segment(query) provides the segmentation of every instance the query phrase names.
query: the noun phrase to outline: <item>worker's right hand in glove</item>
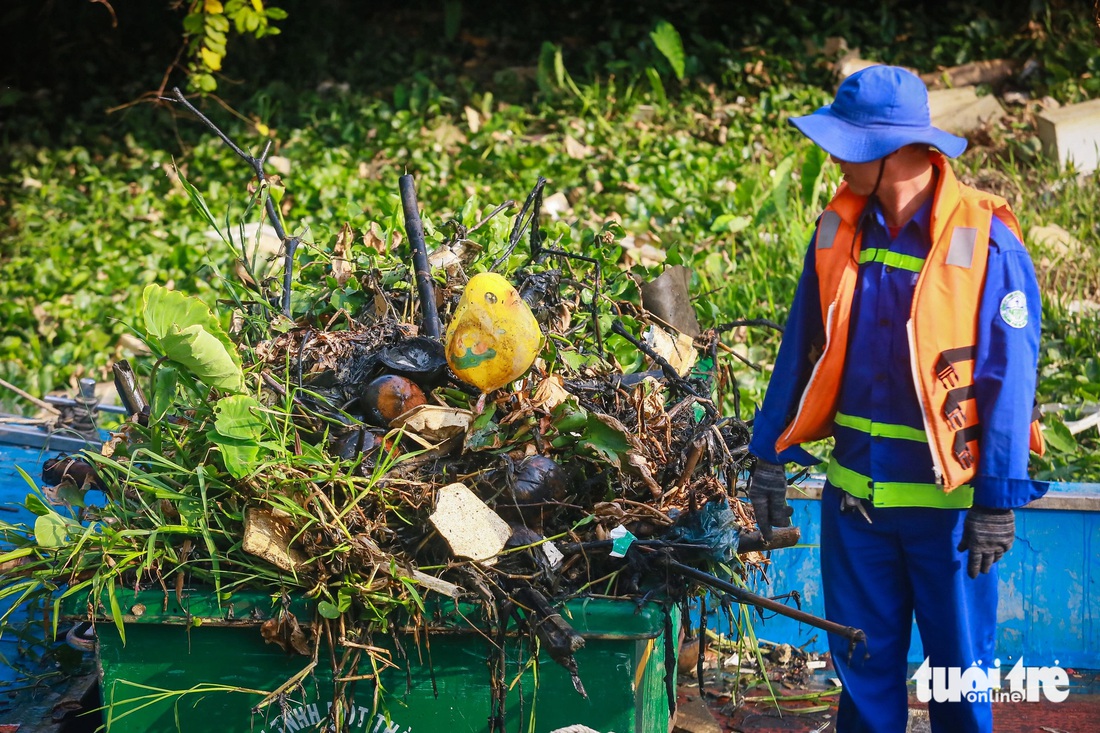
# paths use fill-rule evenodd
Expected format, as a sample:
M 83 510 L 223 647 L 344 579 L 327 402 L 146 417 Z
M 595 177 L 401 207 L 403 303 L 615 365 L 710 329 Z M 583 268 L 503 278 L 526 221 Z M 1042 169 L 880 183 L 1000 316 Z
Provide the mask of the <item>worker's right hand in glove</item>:
M 959 552 L 969 550 L 967 568 L 969 577 L 975 579 L 979 573 L 988 573 L 994 563 L 998 562 L 1011 547 L 1015 538 L 1015 527 L 1014 514 L 1011 509 L 992 509 L 975 505 L 968 510 L 964 520 L 962 539 L 957 548 Z
M 787 486 L 786 473 L 783 465 L 758 460 L 749 482 L 748 495 L 754 509 L 755 517 L 763 539 L 767 544 L 771 541 L 773 534 L 772 527 L 787 527 L 791 525 L 792 508 L 787 504 L 786 497 Z

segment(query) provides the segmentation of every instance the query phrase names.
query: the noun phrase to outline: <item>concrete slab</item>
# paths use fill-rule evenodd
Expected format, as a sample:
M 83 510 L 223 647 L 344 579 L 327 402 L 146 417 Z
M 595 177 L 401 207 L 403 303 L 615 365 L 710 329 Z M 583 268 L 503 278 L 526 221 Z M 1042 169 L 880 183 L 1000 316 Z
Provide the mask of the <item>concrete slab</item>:
M 1028 231 L 1026 242 L 1031 246 L 1036 248 L 1042 253 L 1061 258 L 1074 255 L 1085 251 L 1084 245 L 1069 232 L 1056 224 L 1032 226 Z
M 972 62 L 928 73 L 920 74 L 921 78 L 929 89 L 939 89 L 947 87 L 959 87 L 984 83 L 998 85 L 1011 76 L 1014 70 L 1014 64 L 1006 59 L 997 59 Z
M 1077 104 L 1044 111 L 1036 116 L 1039 135 L 1045 153 L 1051 158 L 1058 161 L 1063 169 L 1071 163 L 1079 173 L 1089 173 L 1100 167 L 1100 98 Z
M 838 84 L 848 77 L 855 73 L 871 66 L 882 65 L 881 62 L 874 61 L 860 58 L 857 49 L 839 60 L 835 65 L 835 73 Z
M 1005 115 L 1005 111 L 996 98 L 991 95 L 978 96 L 976 87 L 970 86 L 948 89 L 937 89 L 929 92 L 929 103 L 933 125 L 957 135 L 965 136 L 969 132 L 980 128 L 992 120 L 997 120 Z

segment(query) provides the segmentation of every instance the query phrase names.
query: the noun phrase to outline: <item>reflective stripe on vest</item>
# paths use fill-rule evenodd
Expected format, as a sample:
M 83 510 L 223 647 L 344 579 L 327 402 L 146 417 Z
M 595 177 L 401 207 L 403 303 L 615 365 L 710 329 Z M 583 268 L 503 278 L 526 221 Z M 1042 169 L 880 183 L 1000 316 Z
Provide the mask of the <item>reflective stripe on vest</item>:
M 921 271 L 924 262 L 922 258 L 912 256 L 894 252 L 886 249 L 876 248 L 862 251 L 859 260 L 860 264 L 875 262 L 886 266 L 917 273 Z
M 870 419 L 851 416 L 837 411 L 835 419 L 835 424 L 865 433 L 873 437 L 881 437 L 906 440 L 927 443 L 927 436 L 922 429 L 896 424 L 874 422 Z
M 875 507 L 922 507 L 962 509 L 970 507 L 973 501 L 973 487 L 968 484 L 959 487 L 954 491 L 947 493 L 936 483 L 902 482 L 872 482 L 869 477 L 841 466 L 836 460 L 832 459 L 827 470 L 827 479 L 833 485 L 861 499 L 870 499 Z
M 936 483 L 913 482 L 873 482 L 870 477 L 844 467 L 833 456 L 827 471 L 827 477 L 833 485 L 859 498 L 871 500 L 874 506 L 885 507 L 916 506 L 938 508 L 968 508 L 972 502 L 973 488 L 968 484 L 948 494 Z M 871 436 L 925 443 L 928 439 L 923 429 L 897 424 L 875 422 L 869 419 L 848 415 L 838 411 L 835 419 L 836 425 L 859 431 Z
M 931 247 L 916 284 L 907 328 L 914 383 L 924 420 L 924 432 L 930 446 L 934 470 L 947 493 L 966 485 L 975 476 L 978 460 L 978 411 L 964 404 L 973 398 L 973 360 L 977 335 L 977 316 L 984 283 L 992 216 L 996 216 L 1020 237 L 1019 225 L 1003 199 L 959 184 L 942 154 L 932 152 L 929 157 L 938 172 L 930 223 Z M 827 437 L 832 432 L 847 350 L 849 323 L 860 261 L 884 261 L 888 255 L 877 250 L 861 252 L 857 223 L 867 199 L 852 194 L 844 183 L 819 220 L 816 244 L 816 268 L 825 323 L 825 344 L 802 395 L 795 416 L 776 442 L 777 453 L 791 446 Z M 1031 447 L 1041 454 L 1044 447 L 1037 422 L 1031 425 Z M 897 258 L 895 266 L 914 265 Z M 956 317 L 959 313 L 971 316 L 968 320 Z

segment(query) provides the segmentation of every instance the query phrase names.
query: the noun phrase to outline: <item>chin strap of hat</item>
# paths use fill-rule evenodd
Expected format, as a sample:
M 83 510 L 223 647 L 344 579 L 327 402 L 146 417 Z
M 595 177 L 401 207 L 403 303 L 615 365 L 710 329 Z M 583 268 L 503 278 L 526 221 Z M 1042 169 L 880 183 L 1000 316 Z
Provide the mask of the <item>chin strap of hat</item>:
M 884 174 L 886 155 L 880 159 L 880 166 L 874 187 L 867 197 L 863 208 L 857 220 L 856 235 L 853 237 L 850 255 L 853 260 L 858 266 L 858 259 L 855 255 L 855 244 L 861 233 L 867 216 L 873 203 L 878 203 L 877 192 Z
M 862 226 L 863 217 L 867 212 L 872 203 L 878 203 L 877 192 L 884 174 L 886 158 L 890 156 L 885 156 L 880 159 L 880 165 L 879 170 L 874 187 L 867 197 L 864 208 L 860 217 L 860 225 Z
M 890 156 L 885 156 L 880 159 L 880 166 L 876 181 L 871 193 L 868 196 L 868 201 L 876 197 L 877 192 L 884 174 L 885 164 L 886 158 Z

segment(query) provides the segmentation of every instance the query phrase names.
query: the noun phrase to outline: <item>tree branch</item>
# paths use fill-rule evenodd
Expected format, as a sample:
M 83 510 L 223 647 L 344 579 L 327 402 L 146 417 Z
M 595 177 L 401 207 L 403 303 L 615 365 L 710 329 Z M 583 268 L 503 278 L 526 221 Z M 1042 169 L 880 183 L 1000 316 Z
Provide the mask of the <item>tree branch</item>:
M 266 211 L 276 234 L 283 244 L 285 255 L 282 301 L 283 316 L 290 317 L 290 301 L 294 255 L 300 239 L 296 237 L 288 237 L 284 229 L 272 195 L 267 193 L 265 203 Z M 270 140 L 260 157 L 256 158 L 238 146 L 208 118 L 190 103 L 178 87 L 172 87 L 173 97 L 167 100 L 180 103 L 217 135 L 230 149 L 249 164 L 255 173 L 262 188 L 268 183 L 263 167 L 264 162 L 270 149 Z

